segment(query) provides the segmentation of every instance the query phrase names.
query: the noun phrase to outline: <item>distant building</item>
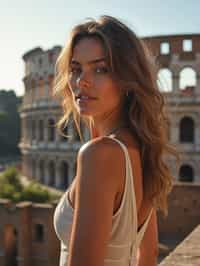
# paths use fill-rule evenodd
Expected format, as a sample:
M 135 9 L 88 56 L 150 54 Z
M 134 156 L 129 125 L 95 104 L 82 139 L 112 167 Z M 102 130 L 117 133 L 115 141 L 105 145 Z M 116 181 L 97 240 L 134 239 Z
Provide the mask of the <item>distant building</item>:
M 68 133 L 73 135 L 73 139 L 67 140 L 59 135 L 54 125 L 61 115 L 61 109 L 60 105 L 56 100 L 52 98 L 52 83 L 54 76 L 54 70 L 55 62 L 61 50 L 61 46 L 55 46 L 50 50 L 44 51 L 40 48 L 36 48 L 26 53 L 23 57 L 25 64 L 25 75 L 24 79 L 25 91 L 21 113 L 22 131 L 21 140 L 19 145 L 23 156 L 23 171 L 25 175 L 36 179 L 45 184 L 62 189 L 67 188 L 75 175 L 76 167 L 76 154 L 81 145 L 76 131 L 72 123 L 67 127 Z M 184 35 L 175 35 L 148 37 L 143 39 L 153 53 L 153 60 L 159 63 L 158 76 L 161 81 L 159 86 L 166 98 L 167 103 L 169 103 L 170 122 L 169 129 L 169 140 L 180 148 L 182 152 L 182 164 L 179 170 L 178 176 L 175 170 L 173 161 L 168 158 L 169 163 L 177 179 L 183 181 L 200 181 L 200 91 L 200 34 L 188 34 Z M 83 127 L 85 139 L 89 138 L 89 133 L 87 129 Z
M 0 199 L 0 214 L 1 218 L 0 225 L 0 265 L 3 266 L 58 266 L 59 264 L 60 243 L 55 233 L 53 226 L 53 215 L 55 206 L 51 204 L 41 204 L 29 202 L 23 202 L 16 204 L 12 203 L 8 200 L 4 199 Z
M 180 167 L 177 179 L 181 181 L 200 181 L 200 118 L 200 34 L 188 34 L 184 35 L 175 35 L 148 37 L 143 39 L 153 53 L 156 61 L 159 65 L 158 77 L 160 77 L 162 89 L 166 97 L 167 103 L 169 103 L 169 109 L 171 121 L 169 128 L 169 138 L 172 143 L 176 144 L 181 152 L 182 158 L 182 164 Z M 173 160 L 171 164 L 173 168 Z
M 52 97 L 52 86 L 54 75 L 55 62 L 61 49 L 59 46 L 54 46 L 52 50 L 44 51 L 40 48 L 36 48 L 30 51 L 23 56 L 25 63 L 25 76 L 23 80 L 25 87 L 25 93 L 21 110 L 21 140 L 19 145 L 22 153 L 22 163 L 23 173 L 27 176 L 36 179 L 42 183 L 61 189 L 66 189 L 75 175 L 76 165 L 76 154 L 81 145 L 79 137 L 72 122 L 64 132 L 73 136 L 70 140 L 60 135 L 55 127 L 55 124 L 61 116 L 62 112 L 59 102 Z M 83 134 L 86 139 L 89 137 L 89 132 L 83 128 Z

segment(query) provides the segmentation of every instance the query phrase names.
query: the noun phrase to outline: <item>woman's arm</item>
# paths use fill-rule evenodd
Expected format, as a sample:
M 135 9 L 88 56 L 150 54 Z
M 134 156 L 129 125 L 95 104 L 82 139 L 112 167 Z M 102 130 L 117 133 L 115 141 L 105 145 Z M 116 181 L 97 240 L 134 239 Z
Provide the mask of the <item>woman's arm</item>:
M 157 218 L 156 211 L 154 210 L 151 217 L 143 238 L 139 249 L 138 257 L 138 261 L 137 266 L 155 266 L 157 265 L 158 249 L 158 237 Z
M 76 180 L 74 214 L 70 241 L 68 263 L 66 266 L 103 266 L 107 248 L 107 244 L 110 237 L 112 226 L 112 218 L 115 198 L 119 189 L 120 179 L 124 174 L 125 165 L 123 152 L 117 144 L 110 140 L 98 138 L 88 144 L 82 146 L 78 155 L 78 166 Z

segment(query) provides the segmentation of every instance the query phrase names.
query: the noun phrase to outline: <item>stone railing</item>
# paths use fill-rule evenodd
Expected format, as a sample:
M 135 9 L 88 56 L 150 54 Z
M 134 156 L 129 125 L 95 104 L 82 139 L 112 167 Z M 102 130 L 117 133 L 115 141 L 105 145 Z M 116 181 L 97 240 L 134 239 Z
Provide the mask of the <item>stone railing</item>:
M 200 248 L 199 250 L 200 244 L 200 225 L 198 225 L 171 253 L 158 265 L 161 266 L 199 266 L 200 264 Z

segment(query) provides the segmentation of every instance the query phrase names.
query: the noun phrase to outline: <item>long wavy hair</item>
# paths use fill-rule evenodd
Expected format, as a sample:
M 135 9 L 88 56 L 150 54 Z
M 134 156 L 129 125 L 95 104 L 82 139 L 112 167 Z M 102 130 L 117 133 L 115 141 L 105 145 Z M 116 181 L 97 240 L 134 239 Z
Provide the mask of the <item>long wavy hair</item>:
M 128 92 L 128 96 L 124 105 L 124 109 L 127 115 L 127 119 L 132 133 L 137 140 L 140 146 L 140 150 L 143 174 L 143 191 L 145 199 L 150 199 L 156 208 L 162 210 L 165 215 L 167 215 L 167 197 L 172 188 L 173 178 L 169 166 L 165 160 L 165 155 L 174 156 L 179 163 L 179 154 L 175 146 L 169 143 L 168 134 L 169 118 L 163 93 L 159 91 L 157 80 L 157 74 L 158 70 L 150 53 L 144 43 L 132 30 L 119 20 L 110 16 L 103 15 L 97 20 L 93 19 L 89 19 L 73 28 L 66 44 L 63 48 L 56 62 L 55 70 L 54 87 L 53 92 L 55 97 L 57 95 L 62 102 L 63 114 L 57 125 L 60 132 L 68 123 L 72 115 L 82 142 L 83 138 L 81 131 L 81 126 L 82 120 L 92 132 L 92 126 L 90 118 L 81 118 L 73 103 L 72 96 L 68 84 L 70 62 L 72 57 L 74 47 L 81 39 L 86 37 L 97 38 L 101 41 L 108 59 L 108 63 L 113 75 L 115 76 L 121 88 Z

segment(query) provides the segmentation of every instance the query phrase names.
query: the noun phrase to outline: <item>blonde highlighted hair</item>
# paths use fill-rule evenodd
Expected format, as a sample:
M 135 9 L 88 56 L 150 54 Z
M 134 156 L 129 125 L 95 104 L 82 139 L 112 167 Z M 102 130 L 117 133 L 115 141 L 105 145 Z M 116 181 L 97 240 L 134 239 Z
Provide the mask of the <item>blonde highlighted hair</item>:
M 91 132 L 91 122 L 89 118 L 82 119 L 74 106 L 72 98 L 71 92 L 68 86 L 68 76 L 70 63 L 75 45 L 83 38 L 98 38 L 101 42 L 105 50 L 110 68 L 121 88 L 129 92 L 124 106 L 131 131 L 140 145 L 141 158 L 143 174 L 143 185 L 144 197 L 150 199 L 156 208 L 162 210 L 166 216 L 167 212 L 167 197 L 172 188 L 173 177 L 164 157 L 167 155 L 175 157 L 179 163 L 179 154 L 174 146 L 171 145 L 168 140 L 168 130 L 169 120 L 164 95 L 159 91 L 157 83 L 157 68 L 153 61 L 151 56 L 144 43 L 130 28 L 117 19 L 110 16 L 101 16 L 98 20 L 90 19 L 74 27 L 68 39 L 67 43 L 62 50 L 58 58 L 56 63 L 54 85 L 54 95 L 57 95 L 62 101 L 63 115 L 58 123 L 58 127 L 61 131 L 67 124 L 72 113 L 73 119 L 82 141 L 83 139 L 80 128 L 80 124 L 82 120 Z

